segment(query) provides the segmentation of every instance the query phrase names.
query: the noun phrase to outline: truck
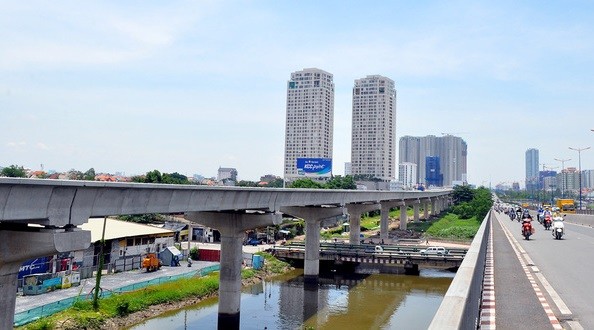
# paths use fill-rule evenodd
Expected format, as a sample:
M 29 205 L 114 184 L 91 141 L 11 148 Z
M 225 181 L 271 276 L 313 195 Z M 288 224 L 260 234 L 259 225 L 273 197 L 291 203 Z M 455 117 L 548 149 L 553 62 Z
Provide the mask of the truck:
M 557 199 L 556 205 L 557 205 L 562 213 L 568 213 L 572 214 L 576 212 L 575 209 L 575 201 L 572 199 Z
M 147 270 L 145 271 L 150 272 L 157 270 L 161 268 L 162 264 L 161 260 L 159 259 L 156 253 L 148 253 L 142 260 L 142 268 Z

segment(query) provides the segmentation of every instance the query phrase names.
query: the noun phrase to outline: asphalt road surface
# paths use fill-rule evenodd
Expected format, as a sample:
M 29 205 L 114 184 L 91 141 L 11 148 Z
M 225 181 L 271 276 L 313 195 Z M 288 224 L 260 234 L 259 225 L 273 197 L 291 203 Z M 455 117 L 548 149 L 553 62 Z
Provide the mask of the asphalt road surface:
M 512 244 L 516 244 L 516 250 L 522 257 L 529 273 L 535 280 L 536 284 L 544 294 L 546 301 L 563 327 L 567 329 L 594 329 L 594 265 L 591 261 L 594 255 L 594 216 L 567 215 L 565 223 L 565 234 L 562 240 L 554 239 L 551 232 L 535 221 L 536 232 L 528 240 L 524 240 L 520 232 L 520 222 L 512 221 L 504 214 L 497 214 L 498 221 L 494 221 L 494 234 L 503 233 L 506 228 L 508 235 L 513 236 L 512 243 L 503 244 L 502 240 L 497 243 L 497 237 L 503 238 L 499 235 L 494 236 L 495 244 L 496 292 L 497 296 L 497 277 L 504 281 L 514 281 L 514 277 L 523 281 L 517 281 L 517 288 L 504 293 L 508 296 L 502 296 L 502 301 L 510 299 L 517 302 L 517 314 L 521 314 L 522 306 L 526 297 L 535 296 L 525 286 L 526 275 L 522 269 L 518 270 L 510 261 L 501 265 L 497 265 L 497 253 L 511 253 Z M 538 321 L 525 318 L 523 323 L 518 323 L 524 328 Z M 525 315 L 537 315 L 538 310 L 532 310 Z M 499 326 L 501 320 L 497 319 L 498 328 L 508 328 Z M 510 268 L 503 270 L 498 266 Z M 506 306 L 498 304 L 498 308 Z M 535 327 L 535 329 L 547 327 Z

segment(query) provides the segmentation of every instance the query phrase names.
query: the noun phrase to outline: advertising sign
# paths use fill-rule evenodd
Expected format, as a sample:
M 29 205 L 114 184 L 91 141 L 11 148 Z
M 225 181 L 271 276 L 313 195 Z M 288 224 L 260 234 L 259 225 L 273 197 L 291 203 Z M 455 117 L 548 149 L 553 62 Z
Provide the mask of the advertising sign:
M 297 158 L 297 172 L 299 176 L 312 177 L 330 177 L 332 170 L 332 159 L 328 158 Z
M 18 279 L 22 279 L 26 275 L 41 273 L 46 273 L 48 270 L 48 264 L 49 258 L 45 257 L 40 258 L 31 259 L 22 264 L 19 270 Z

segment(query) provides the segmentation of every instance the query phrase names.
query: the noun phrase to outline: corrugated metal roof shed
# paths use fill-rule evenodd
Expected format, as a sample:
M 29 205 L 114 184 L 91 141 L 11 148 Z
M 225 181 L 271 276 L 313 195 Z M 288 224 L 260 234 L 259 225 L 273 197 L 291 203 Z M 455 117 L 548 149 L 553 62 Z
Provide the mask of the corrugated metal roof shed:
M 173 236 L 174 232 L 170 230 L 159 228 L 152 226 L 130 222 L 122 221 L 108 218 L 105 227 L 105 240 L 117 239 L 122 238 L 139 236 L 154 235 Z M 90 218 L 89 221 L 81 226 L 81 229 L 91 231 L 91 241 L 96 242 L 101 240 L 104 218 Z

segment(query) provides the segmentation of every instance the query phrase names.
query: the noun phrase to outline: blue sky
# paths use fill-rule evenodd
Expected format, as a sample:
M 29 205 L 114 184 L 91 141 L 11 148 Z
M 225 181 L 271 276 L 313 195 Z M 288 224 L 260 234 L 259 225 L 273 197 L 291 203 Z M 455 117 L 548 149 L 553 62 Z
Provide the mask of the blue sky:
M 476 184 L 523 181 L 525 174 L 524 152 L 529 148 L 540 149 L 540 162 L 560 170 L 561 164 L 553 158 L 570 159 L 564 166 L 577 166 L 578 154 L 567 147 L 594 146 L 594 52 L 594 3 L 589 1 L 292 1 L 110 1 L 82 3 L 74 1 L 0 1 L 0 167 L 15 164 L 34 169 L 65 171 L 70 169 L 141 174 L 154 169 L 191 175 L 216 176 L 218 167 L 237 167 L 240 179 L 257 180 L 264 174 L 282 175 L 283 167 L 286 86 L 291 72 L 316 66 L 335 75 L 334 174 L 343 174 L 345 162 L 350 161 L 351 93 L 355 79 L 378 73 L 395 80 L 397 90 L 397 137 L 451 134 L 462 137 L 468 144 L 468 180 Z M 594 149 L 582 152 L 582 169 L 594 169 Z

